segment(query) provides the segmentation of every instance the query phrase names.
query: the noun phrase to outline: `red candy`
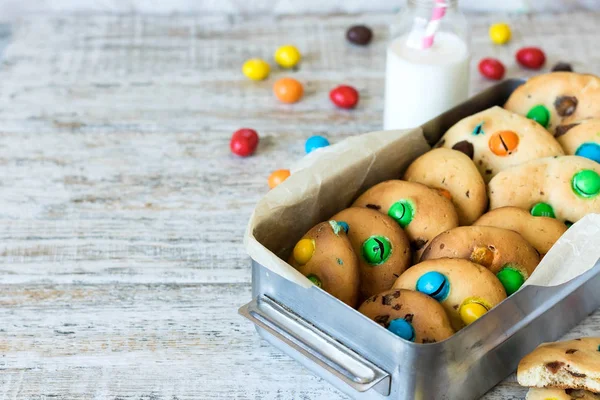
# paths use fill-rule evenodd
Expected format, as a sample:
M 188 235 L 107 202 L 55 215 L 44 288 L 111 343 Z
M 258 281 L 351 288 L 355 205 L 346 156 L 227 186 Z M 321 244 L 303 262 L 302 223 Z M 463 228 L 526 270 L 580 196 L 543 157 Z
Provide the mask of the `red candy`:
M 544 52 L 540 48 L 534 47 L 526 47 L 519 50 L 516 54 L 516 59 L 519 64 L 526 68 L 533 69 L 537 69 L 541 68 L 544 64 L 546 59 Z
M 329 96 L 332 102 L 337 106 L 341 108 L 348 109 L 354 108 L 357 104 L 359 100 L 359 94 L 356 89 L 350 86 L 345 85 L 341 85 L 331 90 Z
M 494 80 L 499 80 L 503 78 L 505 73 L 505 68 L 503 64 L 499 60 L 492 58 L 485 58 L 480 61 L 478 68 L 480 72 L 484 77 Z
M 250 155 L 254 153 L 258 145 L 259 137 L 256 131 L 252 129 L 247 128 L 243 128 L 236 131 L 232 136 L 230 143 L 230 148 L 233 153 L 240 156 L 245 157 Z

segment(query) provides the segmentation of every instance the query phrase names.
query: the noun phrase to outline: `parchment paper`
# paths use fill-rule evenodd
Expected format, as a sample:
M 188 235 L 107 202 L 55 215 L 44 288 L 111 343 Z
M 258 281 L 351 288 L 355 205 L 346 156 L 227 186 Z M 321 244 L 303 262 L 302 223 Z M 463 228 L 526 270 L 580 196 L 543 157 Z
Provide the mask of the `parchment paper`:
M 373 132 L 352 137 L 334 145 L 313 152 L 300 161 L 292 170 L 292 175 L 284 182 L 267 193 L 259 202 L 249 221 L 244 240 L 246 250 L 252 259 L 274 272 L 305 287 L 313 284 L 295 269 L 285 262 L 295 244 L 312 226 L 327 219 L 348 206 L 363 192 L 375 184 L 390 179 L 399 179 L 404 171 L 412 161 L 430 149 L 420 128 L 410 130 Z M 566 232 L 546 255 L 531 277 L 526 281 L 526 285 L 554 286 L 565 282 L 589 270 L 600 257 L 600 214 L 592 214 L 579 221 Z

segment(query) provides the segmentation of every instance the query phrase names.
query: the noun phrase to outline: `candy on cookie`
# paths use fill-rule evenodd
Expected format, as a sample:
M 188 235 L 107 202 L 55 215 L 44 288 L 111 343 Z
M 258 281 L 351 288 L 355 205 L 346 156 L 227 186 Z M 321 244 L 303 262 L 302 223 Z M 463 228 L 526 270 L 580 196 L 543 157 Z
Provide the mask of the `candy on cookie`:
M 555 136 L 563 148 L 566 154 L 572 155 L 576 155 L 587 158 L 593 161 L 600 163 L 600 114 L 597 119 L 591 119 L 564 125 L 558 126 L 555 132 Z
M 357 310 L 363 314 L 403 339 L 418 343 L 433 343 L 441 341 L 455 334 L 445 310 L 438 302 L 426 295 L 415 291 L 398 289 L 392 289 L 375 295 L 367 299 Z
M 590 118 L 600 118 L 600 78 L 596 76 L 571 72 L 553 72 L 533 77 L 514 91 L 507 101 L 504 107 L 509 110 L 537 121 L 540 125 L 554 133 L 557 126 L 566 124 Z
M 449 195 L 456 209 L 460 225 L 470 225 L 486 211 L 488 201 L 485 183 L 473 161 L 462 152 L 445 148 L 436 148 L 424 154 L 415 160 L 408 168 L 404 174 L 403 180 L 424 184 L 432 188 L 438 189 Z
M 451 148 L 463 152 L 473 160 L 483 179 L 487 182 L 500 171 L 533 159 L 564 154 L 563 150 L 555 138 L 536 122 L 497 106 L 462 119 L 448 130 L 441 139 L 439 143 L 442 147 Z
M 330 220 L 316 225 L 303 236 L 296 244 L 288 262 L 317 286 L 352 307 L 356 307 L 358 301 L 359 287 L 359 274 L 358 259 L 346 234 L 343 224 Z
M 520 361 L 517 371 L 517 377 L 519 384 L 523 386 L 544 388 L 549 387 L 565 389 L 577 389 L 600 392 L 600 337 L 589 337 L 566 341 L 542 344 Z
M 501 172 L 490 181 L 488 187 L 488 196 L 490 200 L 490 209 L 494 209 L 507 206 L 513 206 L 530 210 L 542 203 L 546 213 L 552 213 L 559 221 L 573 223 L 590 213 L 600 213 L 600 164 L 585 158 L 577 156 L 563 156 L 533 160 L 519 166 L 514 167 Z
M 501 228 L 486 226 L 469 226 L 455 228 L 438 235 L 429 245 L 422 254 L 421 261 L 444 258 L 457 258 L 469 260 L 487 268 L 501 281 L 508 295 L 517 291 L 533 272 L 540 261 L 540 257 L 536 249 L 517 232 Z
M 364 207 L 376 210 L 389 216 L 397 222 L 405 231 L 410 241 L 413 252 L 413 257 L 418 258 L 428 242 L 434 238 L 437 234 L 454 227 L 458 226 L 458 217 L 455 209 L 451 201 L 437 190 L 428 187 L 419 183 L 396 180 L 390 180 L 378 184 L 372 187 L 364 193 L 354 202 L 353 207 Z
M 600 394 L 578 389 L 567 389 L 545 388 L 530 388 L 526 396 L 526 400 L 575 400 L 573 399 L 582 400 L 600 400 Z
M 357 207 L 351 207 L 340 212 L 331 218 L 345 227 L 347 235 L 358 258 L 360 277 L 360 292 L 362 300 L 391 288 L 396 278 L 410 266 L 411 260 L 410 244 L 407 236 L 403 229 L 390 217 L 372 209 Z
M 492 272 L 478 264 L 462 259 L 442 258 L 444 259 L 427 260 L 413 266 L 404 272 L 396 281 L 393 288 L 415 290 L 428 295 L 441 303 L 449 316 L 453 327 L 456 331 L 473 322 L 507 297 L 503 286 Z
M 543 203 L 539 203 L 529 211 L 515 207 L 503 207 L 490 211 L 479 218 L 473 225 L 488 226 L 506 229 L 517 232 L 539 252 L 541 256 L 545 255 L 560 237 L 567 229 L 565 224 L 553 218 L 554 215 L 551 207 L 545 207 Z

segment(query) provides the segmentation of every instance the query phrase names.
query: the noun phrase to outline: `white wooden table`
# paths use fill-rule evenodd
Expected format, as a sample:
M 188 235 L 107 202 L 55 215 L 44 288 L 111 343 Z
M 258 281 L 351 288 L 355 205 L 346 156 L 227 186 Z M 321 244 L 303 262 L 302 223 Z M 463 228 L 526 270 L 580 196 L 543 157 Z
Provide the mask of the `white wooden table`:
M 250 324 L 237 315 L 237 307 L 250 300 L 250 267 L 240 241 L 253 205 L 267 189 L 266 176 L 303 156 L 304 139 L 313 134 L 324 134 L 334 142 L 354 134 L 381 128 L 384 53 L 389 15 L 369 15 L 259 19 L 180 16 L 176 17 L 100 16 L 30 17 L 14 26 L 12 41 L 4 54 L 0 82 L 0 399 L 337 399 L 345 396 L 260 340 Z M 473 16 L 474 46 L 473 72 L 479 57 L 495 54 L 507 63 L 511 77 L 524 73 L 512 63 L 514 51 L 522 45 L 540 45 L 548 52 L 548 67 L 558 60 L 571 61 L 577 70 L 600 73 L 600 49 L 597 45 L 599 14 L 585 13 L 511 18 L 515 39 L 508 47 L 494 48 L 485 37 L 488 24 L 499 19 L 493 16 Z M 248 82 L 240 73 L 242 61 L 251 56 L 269 58 L 278 44 L 295 43 L 306 56 L 298 72 L 274 71 L 267 82 Z M 228 144 L 232 131 L 244 126 L 256 128 L 261 134 L 261 146 L 254 158 L 240 159 L 230 155 Z M 270 92 L 274 78 L 293 75 L 306 84 L 305 100 L 293 106 L 278 104 Z M 341 82 L 357 86 L 362 96 L 357 111 L 335 110 L 328 100 L 328 90 Z M 377 40 L 368 48 L 353 48 L 344 42 L 345 27 L 361 21 L 374 27 Z M 511 377 L 489 393 L 485 399 L 520 399 L 525 393 Z M 598 311 L 572 332 L 570 336 L 594 334 L 600 326 Z M 473 93 L 490 84 L 472 74 Z

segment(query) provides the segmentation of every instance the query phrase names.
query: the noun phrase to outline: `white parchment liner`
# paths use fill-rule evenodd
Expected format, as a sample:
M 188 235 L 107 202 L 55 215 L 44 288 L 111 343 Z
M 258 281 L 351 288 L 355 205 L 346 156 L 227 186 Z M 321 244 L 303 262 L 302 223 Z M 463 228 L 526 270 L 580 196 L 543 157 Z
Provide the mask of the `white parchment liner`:
M 305 287 L 313 284 L 295 269 L 285 262 L 295 244 L 312 226 L 327 219 L 348 206 L 363 192 L 375 184 L 390 179 L 399 179 L 404 171 L 412 161 L 430 149 L 423 136 L 421 128 L 410 130 L 373 132 L 352 137 L 334 145 L 317 150 L 306 157 L 292 170 L 292 175 L 284 182 L 267 193 L 258 203 L 249 221 L 244 240 L 245 247 L 250 257 L 272 271 Z M 526 285 L 554 286 L 565 282 L 589 270 L 600 257 L 600 214 L 591 214 L 579 221 L 566 232 L 546 255 L 530 278 L 526 281 Z

